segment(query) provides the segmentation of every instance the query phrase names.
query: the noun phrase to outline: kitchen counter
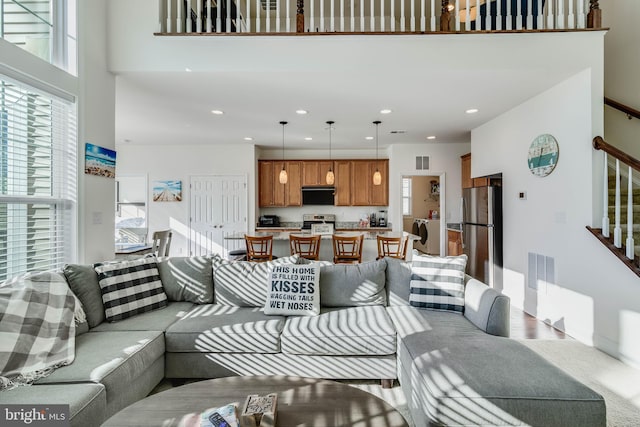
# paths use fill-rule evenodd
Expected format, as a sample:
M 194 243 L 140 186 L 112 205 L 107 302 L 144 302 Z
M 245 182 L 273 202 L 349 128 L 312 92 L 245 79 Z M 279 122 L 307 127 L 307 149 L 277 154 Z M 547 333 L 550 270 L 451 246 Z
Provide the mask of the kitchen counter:
M 245 234 L 252 236 L 258 236 L 273 235 L 274 240 L 289 240 L 289 234 L 307 236 L 312 234 L 308 231 L 303 231 L 299 229 L 293 229 L 273 227 L 263 228 L 257 227 L 255 232 L 246 233 L 242 232 L 234 233 L 224 237 L 228 240 L 243 240 Z M 392 237 L 408 236 L 412 240 L 419 240 L 421 237 L 405 232 L 394 232 L 386 228 L 362 228 L 360 229 L 337 229 L 335 234 L 347 236 L 353 235 L 364 234 L 364 240 L 376 240 L 377 235 Z M 322 239 L 331 239 L 332 234 L 321 234 Z

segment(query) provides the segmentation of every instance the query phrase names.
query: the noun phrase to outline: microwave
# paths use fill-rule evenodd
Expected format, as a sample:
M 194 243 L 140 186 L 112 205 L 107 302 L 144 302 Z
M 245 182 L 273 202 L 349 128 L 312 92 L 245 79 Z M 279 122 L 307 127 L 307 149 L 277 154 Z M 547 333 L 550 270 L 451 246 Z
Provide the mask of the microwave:
M 261 227 L 279 227 L 280 225 L 279 217 L 276 215 L 261 215 L 259 218 L 258 226 Z

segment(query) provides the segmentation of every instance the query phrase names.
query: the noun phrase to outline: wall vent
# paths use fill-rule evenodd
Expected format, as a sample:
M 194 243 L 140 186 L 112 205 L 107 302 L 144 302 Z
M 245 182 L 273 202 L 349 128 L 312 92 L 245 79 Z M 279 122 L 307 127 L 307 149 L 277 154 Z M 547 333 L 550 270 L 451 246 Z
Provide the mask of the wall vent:
M 391 133 L 389 134 L 404 134 L 408 131 L 404 130 L 393 130 L 389 132 Z
M 429 156 L 416 156 L 416 170 L 429 170 Z
M 529 252 L 528 255 L 528 264 L 527 287 L 534 290 L 538 290 L 539 283 L 548 283 L 555 284 L 555 262 L 554 258 Z

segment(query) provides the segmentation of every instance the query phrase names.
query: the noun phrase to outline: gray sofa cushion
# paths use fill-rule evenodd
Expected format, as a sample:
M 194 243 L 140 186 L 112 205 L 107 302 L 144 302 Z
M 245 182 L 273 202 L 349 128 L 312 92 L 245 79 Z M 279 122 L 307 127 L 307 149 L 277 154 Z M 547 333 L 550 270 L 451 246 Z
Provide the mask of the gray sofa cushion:
M 386 257 L 384 259 L 387 265 L 386 270 L 386 282 L 385 286 L 388 299 L 388 303 L 390 306 L 401 305 L 408 305 L 409 303 L 411 272 L 411 264 L 396 258 Z
M 386 261 L 382 260 L 353 265 L 339 264 L 321 267 L 320 280 L 320 289 L 321 305 L 327 307 L 346 307 L 376 305 L 386 305 L 385 278 Z
M 215 303 L 218 304 L 242 307 L 264 307 L 266 300 L 268 285 L 268 274 L 271 266 L 281 264 L 297 264 L 300 256 L 294 255 L 294 256 L 279 258 L 272 261 L 260 263 L 244 261 L 230 262 L 226 262 L 213 258 Z
M 76 325 L 75 336 L 78 336 L 83 334 L 89 331 L 88 321 L 87 323 L 86 321 Z
M 281 338 L 282 353 L 305 355 L 388 355 L 396 353 L 396 332 L 390 319 L 383 305 L 324 309 L 319 316 L 288 317 Z
M 210 352 L 233 353 L 239 352 L 252 353 L 276 353 L 280 351 L 280 335 L 286 319 L 282 316 L 268 316 L 263 313 L 262 309 L 250 307 L 235 307 L 216 304 L 210 304 L 195 307 L 181 319 L 170 326 L 165 333 L 167 352 Z
M 18 387 L 9 391 L 2 391 L 1 398 L 2 404 L 38 405 L 60 404 L 69 404 L 70 426 L 75 427 L 99 427 L 106 418 L 106 393 L 104 385 L 91 383 L 81 383 L 83 384 L 41 385 L 36 385 L 28 387 Z
M 503 295 L 479 281 L 467 275 L 465 279 L 465 309 L 464 316 L 468 319 L 475 325 L 487 333 L 494 335 L 508 337 L 510 328 L 510 300 L 508 296 Z
M 169 301 L 184 301 L 200 304 L 213 302 L 213 275 L 211 257 L 195 256 L 193 257 L 172 257 L 159 260 L 157 264 L 162 284 Z
M 167 306 L 160 310 L 156 310 L 137 315 L 117 322 L 108 323 L 104 322 L 91 330 L 93 332 L 116 331 L 166 331 L 170 325 L 181 318 L 193 308 L 194 304 L 190 302 L 169 302 Z
M 63 270 L 64 274 L 71 289 L 81 302 L 90 328 L 97 326 L 105 320 L 105 315 L 101 292 L 97 274 L 91 265 L 67 264 Z

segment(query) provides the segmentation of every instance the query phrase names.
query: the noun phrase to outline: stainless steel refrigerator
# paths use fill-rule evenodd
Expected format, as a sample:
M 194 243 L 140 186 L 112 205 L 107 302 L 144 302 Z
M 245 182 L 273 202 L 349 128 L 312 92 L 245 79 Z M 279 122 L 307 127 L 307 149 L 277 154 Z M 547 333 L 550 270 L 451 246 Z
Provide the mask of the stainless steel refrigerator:
M 502 195 L 501 186 L 492 185 L 489 186 L 463 189 L 462 206 L 462 232 L 463 252 L 468 256 L 467 265 L 467 274 L 499 290 L 502 290 L 502 267 L 503 263 L 502 244 Z

